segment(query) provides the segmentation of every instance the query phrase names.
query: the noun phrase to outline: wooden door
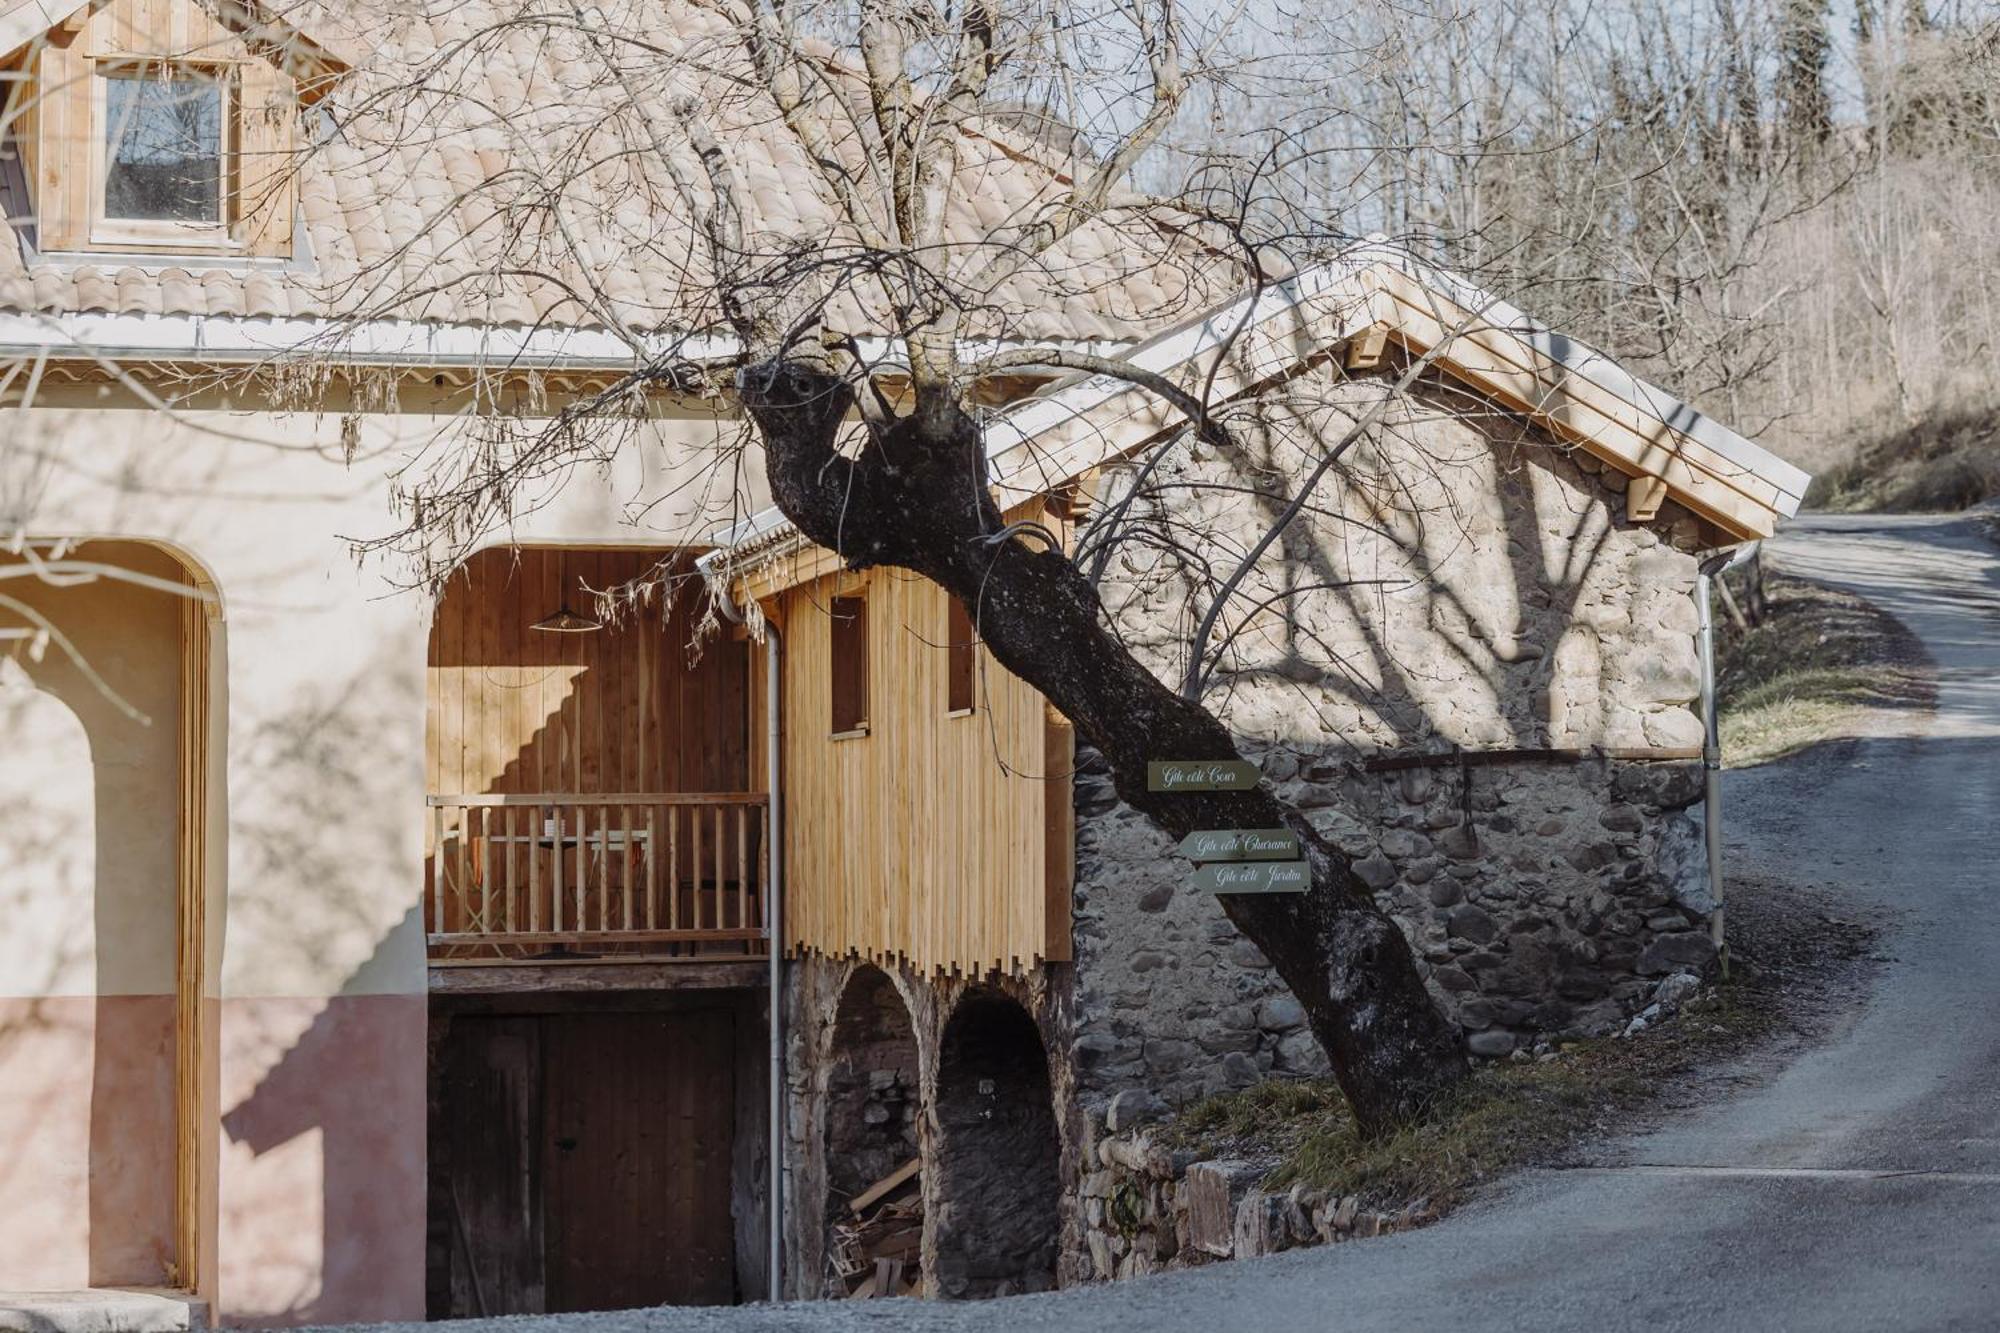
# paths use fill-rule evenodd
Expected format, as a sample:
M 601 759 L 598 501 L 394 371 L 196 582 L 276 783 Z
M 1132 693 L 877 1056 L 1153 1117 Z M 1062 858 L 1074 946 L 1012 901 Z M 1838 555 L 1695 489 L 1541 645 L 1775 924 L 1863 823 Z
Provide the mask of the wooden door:
M 438 1319 L 539 1312 L 545 1310 L 542 1218 L 539 1184 L 542 1139 L 540 1078 L 541 1020 L 538 1016 L 480 1015 L 454 1019 L 442 1055 L 431 1146 L 435 1211 L 441 1214 L 443 1235 L 436 1240 L 449 1261 L 432 1273 L 429 1316 Z
M 731 1217 L 731 1163 L 734 1110 L 734 1021 L 730 1011 L 721 1008 L 691 1012 L 563 1014 L 543 1018 L 544 1171 L 548 1312 L 639 1308 L 667 1304 L 727 1304 L 736 1298 Z

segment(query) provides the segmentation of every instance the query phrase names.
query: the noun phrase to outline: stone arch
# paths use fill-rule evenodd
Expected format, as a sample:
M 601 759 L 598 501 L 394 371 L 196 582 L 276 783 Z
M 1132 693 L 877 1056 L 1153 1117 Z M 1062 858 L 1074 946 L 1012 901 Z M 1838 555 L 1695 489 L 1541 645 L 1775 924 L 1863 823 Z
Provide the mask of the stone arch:
M 993 989 L 970 990 L 955 1006 L 940 1038 L 934 1107 L 937 1181 L 931 1189 L 936 1293 L 949 1298 L 981 1298 L 1050 1289 L 1055 1286 L 1060 1232 L 1060 1141 L 1046 1051 L 1034 1020 L 1018 1001 Z
M 828 1231 L 828 1294 L 846 1296 L 846 1286 L 833 1269 L 835 1224 L 849 1217 L 849 1201 L 920 1155 L 919 1113 L 921 1098 L 919 1051 L 912 1015 L 893 979 L 878 967 L 863 964 L 850 975 L 837 1002 L 828 1051 L 824 1130 L 826 1173 L 825 1223 Z

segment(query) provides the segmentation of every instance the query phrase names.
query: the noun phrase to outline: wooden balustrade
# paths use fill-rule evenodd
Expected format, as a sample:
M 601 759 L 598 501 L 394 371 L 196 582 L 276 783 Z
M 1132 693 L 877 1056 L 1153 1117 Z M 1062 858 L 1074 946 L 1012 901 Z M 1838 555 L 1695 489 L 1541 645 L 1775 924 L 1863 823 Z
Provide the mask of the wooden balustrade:
M 534 962 L 581 957 L 645 959 L 764 957 L 768 946 L 763 891 L 768 843 L 768 799 L 763 793 L 432 794 L 426 904 L 428 938 L 433 961 Z

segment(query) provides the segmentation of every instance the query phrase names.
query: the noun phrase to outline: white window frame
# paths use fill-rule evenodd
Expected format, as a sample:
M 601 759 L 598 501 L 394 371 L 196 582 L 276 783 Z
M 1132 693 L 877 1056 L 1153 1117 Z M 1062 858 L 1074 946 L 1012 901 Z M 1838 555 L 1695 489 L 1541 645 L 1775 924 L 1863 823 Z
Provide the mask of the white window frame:
M 115 55 L 92 61 L 89 244 L 94 247 L 168 251 L 237 252 L 246 248 L 235 233 L 233 201 L 238 145 L 237 123 L 240 95 L 232 65 L 165 60 L 155 57 Z M 106 213 L 109 117 L 108 96 L 110 78 L 138 73 L 156 77 L 164 67 L 170 79 L 204 79 L 217 84 L 220 94 L 218 221 L 211 223 L 190 223 L 160 220 L 109 218 Z

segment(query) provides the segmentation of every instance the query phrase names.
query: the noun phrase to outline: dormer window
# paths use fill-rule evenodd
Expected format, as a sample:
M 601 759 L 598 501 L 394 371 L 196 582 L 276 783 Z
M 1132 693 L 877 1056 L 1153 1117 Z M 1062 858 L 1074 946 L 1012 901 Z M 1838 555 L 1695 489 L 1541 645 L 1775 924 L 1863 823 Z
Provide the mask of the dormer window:
M 291 258 L 297 218 L 301 107 L 329 94 L 339 67 L 306 37 L 263 14 L 262 5 L 211 4 L 196 0 L 59 0 L 31 7 L 0 0 L 0 23 L 24 10 L 65 14 L 23 53 L 0 117 L 0 131 L 21 153 L 32 214 L 28 236 L 41 255 L 113 254 L 166 264 L 178 255 L 212 264 Z
M 227 243 L 225 137 L 230 118 L 226 82 L 220 77 L 190 68 L 112 67 L 101 75 L 102 167 L 93 239 L 146 241 L 187 240 Z

